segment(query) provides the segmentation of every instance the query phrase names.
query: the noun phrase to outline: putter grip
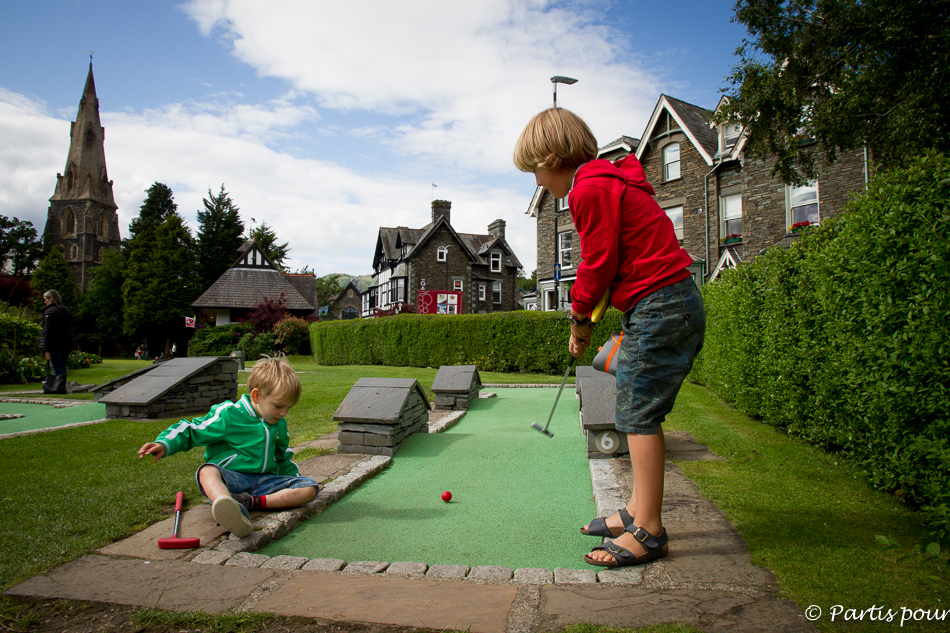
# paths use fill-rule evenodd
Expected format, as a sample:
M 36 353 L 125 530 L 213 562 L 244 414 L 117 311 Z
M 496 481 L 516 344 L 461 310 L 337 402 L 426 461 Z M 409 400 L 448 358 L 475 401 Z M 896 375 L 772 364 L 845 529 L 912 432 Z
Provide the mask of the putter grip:
M 183 504 L 184 495 L 183 491 L 179 491 L 176 495 L 175 510 L 176 513 L 180 512 L 182 508 Z
M 599 322 L 605 313 L 609 305 L 610 288 L 608 287 L 604 294 L 598 302 L 591 313 L 590 318 L 592 323 L 596 323 Z

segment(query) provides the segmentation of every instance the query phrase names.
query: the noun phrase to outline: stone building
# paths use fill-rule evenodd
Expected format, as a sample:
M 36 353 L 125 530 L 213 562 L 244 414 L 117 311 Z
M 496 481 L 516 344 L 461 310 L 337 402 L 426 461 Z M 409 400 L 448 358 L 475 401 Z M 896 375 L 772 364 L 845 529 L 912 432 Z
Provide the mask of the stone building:
M 437 200 L 432 202 L 431 222 L 422 229 L 396 228 L 380 228 L 373 264 L 374 276 L 372 284 L 363 294 L 362 315 L 367 317 L 377 315 L 381 311 L 397 311 L 405 304 L 416 305 L 419 290 L 459 293 L 458 313 L 488 313 L 516 310 L 517 275 L 521 263 L 505 239 L 505 222 L 499 218 L 488 226 L 488 234 L 459 234 L 451 225 L 451 205 L 449 201 Z
M 722 269 L 751 261 L 766 248 L 786 245 L 800 236 L 793 227 L 803 222 L 813 225 L 840 213 L 850 196 L 863 189 L 867 181 L 868 166 L 864 151 L 841 152 L 833 165 L 818 160 L 819 178 L 803 187 L 788 186 L 769 174 L 775 160 L 754 160 L 744 154 L 746 139 L 740 128 L 710 122 L 714 112 L 662 94 L 640 139 L 625 136 L 600 148 L 598 157 L 615 160 L 632 153 L 641 161 L 658 203 L 670 217 L 681 244 L 694 260 L 690 269 L 698 285 L 716 277 Z M 566 199 L 554 199 L 550 193 L 538 188 L 526 212 L 537 219 L 538 305 L 541 310 L 567 310 L 570 284 L 583 257 Z
M 83 291 L 88 287 L 91 269 L 103 263 L 103 253 L 108 249 L 119 249 L 120 235 L 116 205 L 113 194 L 113 182 L 108 179 L 104 148 L 104 130 L 99 119 L 99 105 L 96 93 L 91 62 L 75 122 L 71 122 L 69 150 L 63 175 L 58 173 L 55 191 L 51 198 L 43 239 L 62 248 L 78 290 Z
M 355 279 L 352 279 L 344 288 L 333 302 L 334 307 L 333 318 L 340 320 L 345 320 L 358 318 L 362 310 L 362 294 L 359 289 Z

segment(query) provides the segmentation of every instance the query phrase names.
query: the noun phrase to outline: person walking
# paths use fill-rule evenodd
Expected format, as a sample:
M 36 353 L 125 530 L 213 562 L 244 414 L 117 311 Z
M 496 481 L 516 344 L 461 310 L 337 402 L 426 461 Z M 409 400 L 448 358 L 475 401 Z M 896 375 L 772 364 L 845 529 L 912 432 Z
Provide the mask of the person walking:
M 61 295 L 54 289 L 49 289 L 43 294 L 43 299 L 46 306 L 43 311 L 43 322 L 41 332 L 40 346 L 51 366 L 53 375 L 65 377 L 58 383 L 63 386 L 55 392 L 60 393 L 66 393 L 66 362 L 70 352 L 77 344 L 70 310 L 62 304 Z

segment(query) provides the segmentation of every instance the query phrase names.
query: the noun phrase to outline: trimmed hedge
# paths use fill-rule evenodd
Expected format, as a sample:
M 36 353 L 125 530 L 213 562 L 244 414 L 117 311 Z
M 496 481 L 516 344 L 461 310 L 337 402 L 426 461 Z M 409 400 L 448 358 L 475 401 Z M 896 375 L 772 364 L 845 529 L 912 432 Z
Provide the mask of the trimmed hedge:
M 243 336 L 251 331 L 251 323 L 243 322 L 211 327 L 205 327 L 196 331 L 191 340 L 188 350 L 188 355 L 193 357 L 198 356 L 228 356 L 233 351 L 238 349 Z
M 439 367 L 443 365 L 475 365 L 481 371 L 563 374 L 569 361 L 568 346 L 570 327 L 563 313 L 526 311 L 451 316 L 406 314 L 382 318 L 321 322 L 310 325 L 311 343 L 316 363 L 327 365 L 379 365 L 425 367 Z M 589 365 L 598 349 L 620 325 L 621 312 L 611 308 L 594 330 L 593 344 L 577 364 Z
M 950 535 L 950 203 L 950 166 L 945 155 L 933 154 L 917 159 L 910 168 L 875 175 L 866 194 L 849 202 L 845 214 L 808 232 L 788 249 L 774 248 L 703 288 L 708 321 L 705 345 L 691 375 L 741 410 L 828 450 L 849 456 L 866 471 L 873 485 L 896 495 L 918 509 L 939 538 Z

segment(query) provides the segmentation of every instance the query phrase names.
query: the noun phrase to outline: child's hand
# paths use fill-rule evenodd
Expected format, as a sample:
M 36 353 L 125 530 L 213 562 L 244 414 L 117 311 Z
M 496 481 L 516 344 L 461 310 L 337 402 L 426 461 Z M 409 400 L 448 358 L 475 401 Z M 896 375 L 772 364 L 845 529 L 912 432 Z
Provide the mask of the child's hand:
M 165 448 L 163 444 L 152 442 L 148 442 L 141 447 L 138 452 L 138 456 L 140 459 L 148 455 L 154 455 L 154 461 L 157 462 L 165 455 Z

